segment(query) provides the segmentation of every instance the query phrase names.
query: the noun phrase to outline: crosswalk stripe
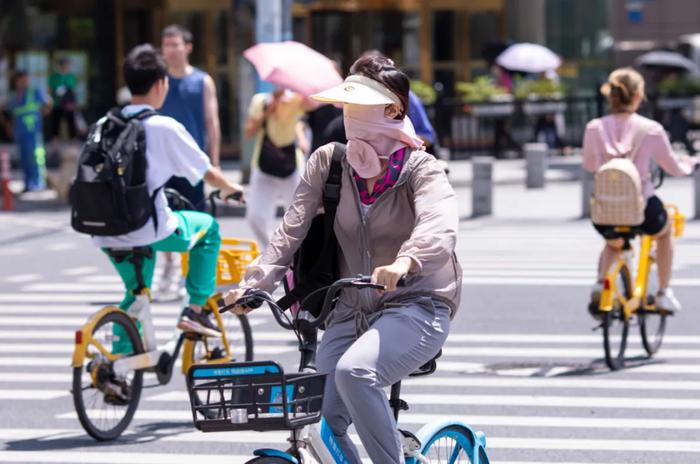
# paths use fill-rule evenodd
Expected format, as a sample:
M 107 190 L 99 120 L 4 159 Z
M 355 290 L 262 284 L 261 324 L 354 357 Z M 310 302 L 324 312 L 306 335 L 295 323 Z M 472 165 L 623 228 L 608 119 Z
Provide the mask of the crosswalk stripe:
M 442 394 L 436 395 L 405 393 L 401 397 L 410 404 L 435 406 L 439 405 L 512 406 L 552 408 L 591 408 L 614 409 L 685 410 L 700 410 L 700 403 L 695 399 L 616 397 L 531 395 L 494 395 Z M 149 410 L 142 410 L 145 419 L 161 420 L 184 418 L 190 412 L 169 410 L 165 411 Z M 179 402 L 184 404 L 187 397 L 185 392 L 174 391 L 150 397 L 145 401 L 152 402 Z
M 444 388 L 467 387 L 475 388 L 486 387 L 516 389 L 551 389 L 622 390 L 645 390 L 696 391 L 700 390 L 700 381 L 686 381 L 678 380 L 671 381 L 649 380 L 578 379 L 572 378 L 531 378 L 509 377 L 433 377 L 423 378 L 409 378 L 402 384 L 405 390 L 420 387 Z M 22 383 L 26 382 L 61 383 L 70 382 L 73 375 L 66 371 L 65 373 L 49 372 L 34 373 L 30 372 L 0 372 L 0 383 Z M 173 391 L 155 395 L 147 399 L 151 401 L 188 401 L 187 392 Z
M 20 287 L 20 291 L 29 293 L 40 292 L 66 293 L 73 292 L 122 292 L 126 290 L 123 284 L 93 284 L 71 283 L 63 282 L 65 283 L 40 283 L 28 284 Z
M 2 356 L 0 359 L 0 366 L 5 367 L 57 367 L 70 368 L 70 359 L 67 357 L 51 357 L 33 358 L 24 356 L 20 357 L 12 357 Z
M 49 452 L 35 451 L 0 451 L 0 462 L 28 463 L 39 463 L 98 464 L 122 464 L 126 462 L 133 464 L 191 464 L 195 462 L 205 462 L 209 464 L 242 464 L 250 460 L 252 456 L 168 453 L 151 453 L 113 452 L 57 451 L 53 450 Z
M 68 343 L 56 344 L 6 343 L 0 343 L 0 352 L 5 353 L 45 353 L 49 354 L 53 353 L 57 354 L 62 353 L 73 353 L 74 349 L 73 345 Z M 281 344 L 277 345 L 270 345 L 254 344 L 254 350 L 256 354 L 267 355 L 274 355 L 297 350 L 297 346 L 285 345 Z
M 674 380 L 670 381 L 642 379 L 644 380 L 595 379 L 567 378 L 560 377 L 548 378 L 490 377 L 433 377 L 410 378 L 404 382 L 403 386 L 410 387 L 477 387 L 512 388 L 542 388 L 587 389 L 634 390 L 659 390 L 696 391 L 700 390 L 700 381 L 692 381 Z
M 590 287 L 592 283 L 591 279 L 581 278 L 550 278 L 506 277 L 473 277 L 468 274 L 464 274 L 462 281 L 463 284 L 478 285 L 496 285 L 519 286 L 540 286 L 544 287 L 553 286 L 585 286 Z M 696 287 L 700 286 L 700 278 L 674 278 L 671 283 L 675 287 Z
M 448 342 L 463 343 L 514 343 L 540 344 L 583 344 L 594 343 L 598 344 L 602 343 L 602 335 L 560 334 L 517 334 L 487 333 L 483 334 L 461 333 L 450 333 L 447 340 Z M 692 335 L 665 335 L 663 339 L 663 344 L 700 344 L 700 336 Z M 619 337 L 613 337 L 614 340 L 619 340 Z
M 7 282 L 12 283 L 21 283 L 34 281 L 42 279 L 42 274 L 20 274 L 18 275 L 12 275 L 3 279 Z
M 581 429 L 585 428 L 604 429 L 672 430 L 700 430 L 700 420 L 679 419 L 613 418 L 558 416 L 537 416 L 444 414 L 403 413 L 398 420 L 400 424 L 422 425 L 423 424 L 458 419 L 476 428 L 492 426 L 533 428 L 537 427 L 557 429 Z M 277 440 L 272 439 L 264 434 L 245 432 L 231 432 L 229 437 L 222 436 L 228 433 L 203 434 L 194 431 L 193 436 L 186 433 L 178 434 L 176 441 L 188 441 L 188 437 L 195 441 L 205 441 L 224 442 L 233 441 L 243 442 L 254 441 L 257 437 L 263 441 L 283 441 L 287 434 L 280 432 Z M 192 421 L 192 413 L 187 410 L 158 410 L 138 409 L 135 416 L 135 420 L 166 421 Z M 74 411 L 57 415 L 57 419 L 69 419 L 78 418 Z M 89 409 L 88 414 L 95 416 L 99 411 Z M 486 443 L 489 444 L 489 436 Z
M 700 364 L 664 364 L 652 362 L 652 363 L 636 366 L 630 366 L 623 371 L 627 374 L 700 374 Z M 488 372 L 488 366 L 482 363 L 455 361 L 449 361 L 442 359 L 438 359 L 438 371 L 466 373 L 470 374 Z M 525 366 L 524 369 L 531 369 L 534 371 L 539 371 L 540 367 L 529 367 Z
M 66 269 L 61 271 L 61 274 L 67 276 L 81 276 L 86 275 L 93 274 L 99 271 L 98 267 L 90 266 L 84 266 L 82 267 L 78 267 Z
M 72 381 L 72 374 L 68 373 L 48 373 L 44 372 L 40 373 L 12 372 L 0 372 L 0 383 L 27 383 L 31 382 L 44 383 L 68 383 Z
M 124 298 L 124 293 L 93 293 L 49 294 L 3 293 L 0 296 L 0 303 L 25 303 L 29 304 L 48 303 L 56 303 L 60 302 L 67 303 L 83 303 L 95 301 L 106 302 L 119 302 Z
M 622 451 L 635 452 L 667 452 L 676 453 L 689 452 L 696 453 L 700 452 L 700 441 L 645 440 L 614 440 L 577 438 L 565 439 L 494 437 L 487 437 L 487 447 L 499 449 L 562 450 Z
M 62 326 L 66 326 L 78 329 L 87 322 L 87 317 L 71 317 L 49 316 L 0 316 L 0 325 L 5 327 L 12 326 L 41 327 L 47 326 L 51 327 Z M 164 317 L 154 317 L 153 322 L 156 327 L 165 327 L 174 328 L 177 318 L 176 316 L 168 318 Z M 255 326 L 263 324 L 267 321 L 261 318 L 249 318 L 250 326 Z
M 606 408 L 631 409 L 670 410 L 674 409 L 685 410 L 700 410 L 700 402 L 696 399 L 656 398 L 572 396 L 531 395 L 452 395 L 444 394 L 436 395 L 407 393 L 401 397 L 410 404 L 433 405 L 470 405 L 531 406 L 551 408 L 569 407 L 574 408 Z
M 477 277 L 481 276 L 486 277 L 517 277 L 540 278 L 546 277 L 557 278 L 565 277 L 572 278 L 585 278 L 590 280 L 595 278 L 596 274 L 595 270 L 591 269 L 585 270 L 573 270 L 553 269 L 549 268 L 545 269 L 507 269 L 501 268 L 493 269 L 463 268 L 463 276 Z
M 19 331 L 7 330 L 0 330 L 0 339 L 5 341 L 12 340 L 28 341 L 33 339 L 42 340 L 61 340 L 68 343 L 73 343 L 75 332 L 74 330 L 33 330 L 32 329 Z M 296 341 L 294 335 L 285 331 L 274 332 L 260 331 L 253 331 L 253 338 L 256 343 L 260 341 L 285 342 L 291 342 Z M 156 336 L 158 340 L 167 340 L 174 339 L 179 335 L 175 332 L 171 331 L 156 331 Z M 241 330 L 236 330 L 232 331 L 227 331 L 228 336 L 234 339 L 241 336 Z M 257 325 L 262 323 L 256 321 L 253 325 Z
M 449 345 L 443 348 L 443 356 L 450 357 L 480 357 L 484 358 L 493 357 L 532 358 L 542 357 L 553 358 L 600 358 L 603 354 L 603 348 L 574 348 L 564 347 L 550 348 L 528 347 L 488 347 L 478 346 L 470 347 Z M 700 359 L 700 349 L 662 349 L 658 354 L 656 358 L 691 359 Z M 647 356 L 641 351 L 633 351 L 627 350 L 626 357 Z
M 37 389 L 33 390 L 21 389 L 0 389 L 0 400 L 53 400 L 69 394 L 67 387 L 65 390 L 57 390 Z
M 700 409 L 700 402 L 695 399 L 653 398 L 601 397 L 575 396 L 527 395 L 481 395 L 449 394 L 441 393 L 437 395 L 418 394 L 405 392 L 402 396 L 409 404 L 434 405 L 500 405 L 554 407 L 570 407 L 574 408 L 589 407 L 612 408 L 626 409 L 630 408 L 649 409 Z M 171 391 L 146 398 L 148 402 L 185 402 L 190 400 L 186 391 Z M 523 379 L 511 379 L 515 382 Z
M 477 343 L 490 345 L 499 343 L 508 344 L 526 344 L 557 345 L 561 344 L 582 345 L 601 345 L 603 338 L 599 335 L 590 335 L 504 334 L 488 334 L 450 333 L 447 340 L 447 344 L 473 344 Z M 73 339 L 75 330 L 24 329 L 20 331 L 5 329 L 0 329 L 0 339 L 58 339 Z M 280 329 L 271 331 L 254 331 L 254 340 L 272 341 L 281 340 L 297 340 L 292 332 Z M 700 345 L 700 336 L 686 335 L 666 335 L 663 340 L 664 346 L 671 345 Z M 10 307 L 0 307 L 0 314 L 9 315 L 15 317 L 25 315 L 30 311 L 26 308 Z M 70 308 L 69 315 L 85 314 L 84 323 L 88 316 L 96 312 L 96 307 Z M 162 308 L 151 308 L 155 315 L 167 315 L 178 316 L 181 310 L 170 310 L 166 313 Z M 266 312 L 250 315 L 248 319 L 254 321 L 254 325 L 263 324 L 258 320 L 265 319 Z M 173 336 L 173 331 L 158 331 L 156 335 L 160 338 L 169 338 Z M 45 318 L 44 314 L 39 314 L 31 310 L 32 317 L 39 322 Z M 628 348 L 641 347 L 639 340 L 628 341 Z M 46 317 L 56 317 L 54 314 Z M 613 337 L 614 341 L 620 337 Z M 561 347 L 562 350 L 570 347 Z

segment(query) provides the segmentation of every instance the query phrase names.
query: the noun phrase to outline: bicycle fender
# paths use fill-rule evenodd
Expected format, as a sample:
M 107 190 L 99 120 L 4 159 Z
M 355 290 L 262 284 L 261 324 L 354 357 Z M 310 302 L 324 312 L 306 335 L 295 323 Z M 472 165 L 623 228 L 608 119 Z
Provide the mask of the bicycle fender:
M 288 453 L 279 450 L 266 448 L 267 449 L 259 449 L 254 451 L 253 455 L 260 457 L 274 457 L 286 460 L 290 463 L 295 464 L 299 464 L 298 460 L 294 457 Z
M 486 449 L 486 437 L 484 433 L 480 431 L 475 431 L 467 424 L 465 422 L 458 419 L 447 419 L 447 420 L 429 423 L 425 425 L 415 434 L 421 442 L 424 447 L 435 434 L 445 427 L 452 425 L 460 426 L 465 428 L 475 437 L 475 451 L 480 447 Z M 407 459 L 405 463 L 409 464 L 411 462 Z M 473 464 L 477 464 L 477 461 Z
M 84 361 L 88 345 L 89 345 L 93 330 L 100 319 L 110 313 L 118 311 L 123 312 L 121 309 L 115 306 L 106 306 L 90 317 L 86 323 L 76 332 L 75 345 L 72 360 L 72 367 L 81 367 Z

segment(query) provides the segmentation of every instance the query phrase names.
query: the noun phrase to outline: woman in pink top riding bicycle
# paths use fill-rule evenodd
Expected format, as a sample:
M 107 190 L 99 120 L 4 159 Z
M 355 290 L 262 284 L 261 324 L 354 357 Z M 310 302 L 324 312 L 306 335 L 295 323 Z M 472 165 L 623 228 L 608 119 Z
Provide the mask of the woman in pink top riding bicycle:
M 612 158 L 626 156 L 636 148 L 633 161 L 640 174 L 643 192 L 647 200 L 644 221 L 641 226 L 643 233 L 656 236 L 659 280 L 659 289 L 656 301 L 659 308 L 676 312 L 682 307 L 669 287 L 673 255 L 670 224 L 663 203 L 656 195 L 650 172 L 653 161 L 671 176 L 682 176 L 691 174 L 698 160 L 686 156 L 678 158 L 672 150 L 668 136 L 660 124 L 636 113 L 640 104 L 645 97 L 643 77 L 631 68 L 621 68 L 612 72 L 601 90 L 609 102 L 613 114 L 590 121 L 586 128 L 583 145 L 583 166 L 587 171 L 596 172 L 601 166 Z M 612 226 L 596 226 L 596 230 L 607 240 L 600 257 L 597 283 L 593 286 L 592 297 L 594 301 L 599 297 L 605 273 L 616 259 L 624 243 Z M 633 142 L 638 143 L 640 147 L 633 147 Z

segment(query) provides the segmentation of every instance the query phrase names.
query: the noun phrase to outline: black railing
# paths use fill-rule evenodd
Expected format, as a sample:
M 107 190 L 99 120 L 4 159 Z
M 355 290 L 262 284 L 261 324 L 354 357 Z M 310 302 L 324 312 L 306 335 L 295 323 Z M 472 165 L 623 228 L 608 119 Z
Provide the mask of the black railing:
M 561 153 L 568 149 L 581 146 L 586 125 L 590 120 L 603 115 L 607 112 L 607 104 L 601 95 L 569 96 L 560 99 L 522 100 L 491 102 L 467 103 L 457 99 L 442 99 L 429 109 L 442 146 L 450 149 L 452 159 L 462 159 L 474 156 L 521 157 L 523 144 L 530 142 L 545 142 L 553 149 Z M 700 95 L 678 97 L 650 96 L 641 107 L 639 112 L 660 122 L 666 128 L 672 141 L 682 144 L 688 152 L 693 153 L 693 141 L 700 133 Z

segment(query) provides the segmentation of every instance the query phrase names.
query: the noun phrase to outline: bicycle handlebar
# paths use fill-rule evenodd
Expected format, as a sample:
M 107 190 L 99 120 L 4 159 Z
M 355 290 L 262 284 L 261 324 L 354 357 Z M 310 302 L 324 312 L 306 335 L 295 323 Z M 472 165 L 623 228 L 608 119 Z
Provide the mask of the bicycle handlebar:
M 359 275 L 355 277 L 341 279 L 329 286 L 320 288 L 310 294 L 300 302 L 301 309 L 297 314 L 294 321 L 290 322 L 284 312 L 270 294 L 261 290 L 250 289 L 237 301 L 229 305 L 224 305 L 223 300 L 219 300 L 219 312 L 224 313 L 236 306 L 246 306 L 254 309 L 260 307 L 265 301 L 269 305 L 278 324 L 287 330 L 296 330 L 300 319 L 304 321 L 311 328 L 318 328 L 325 322 L 334 306 L 338 295 L 342 289 L 347 288 L 365 289 L 370 288 L 380 290 L 386 290 L 385 286 L 371 282 L 371 276 Z M 303 309 L 306 301 L 314 294 L 327 289 L 320 315 L 315 317 L 309 312 Z M 406 277 L 402 277 L 397 283 L 398 288 L 406 285 Z

